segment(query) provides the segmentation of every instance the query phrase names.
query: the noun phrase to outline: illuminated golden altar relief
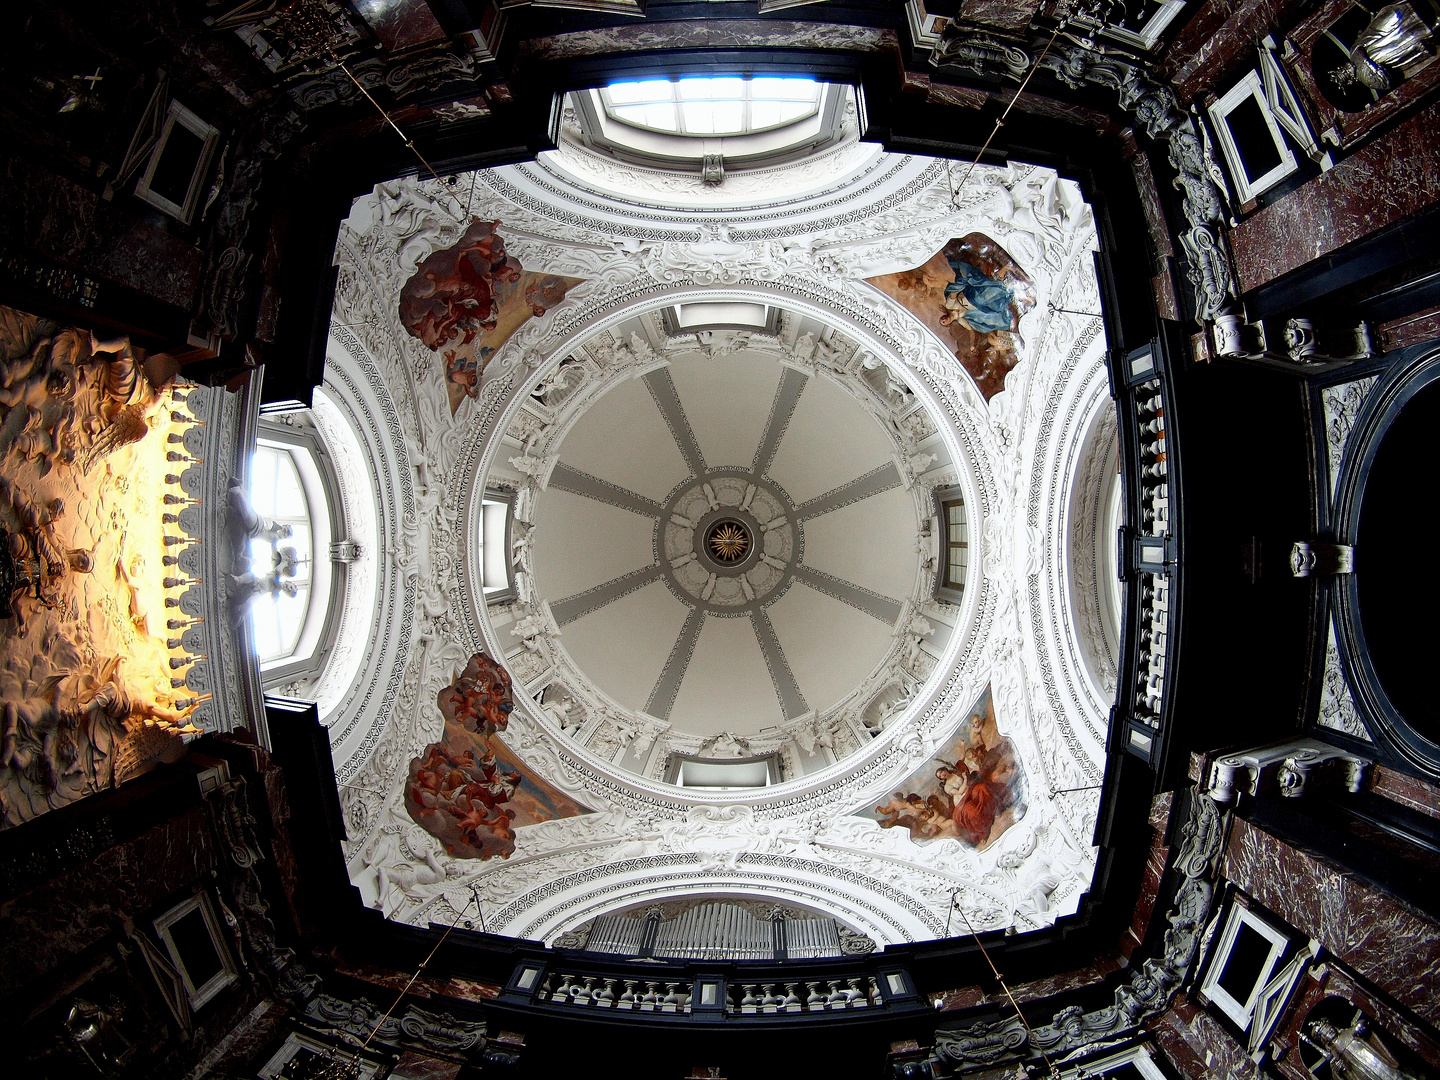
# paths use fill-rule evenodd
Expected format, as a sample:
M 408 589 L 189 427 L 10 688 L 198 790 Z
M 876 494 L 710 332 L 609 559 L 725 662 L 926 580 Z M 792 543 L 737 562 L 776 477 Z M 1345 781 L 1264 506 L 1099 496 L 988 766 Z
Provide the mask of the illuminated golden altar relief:
M 188 620 L 174 603 L 179 590 L 192 583 L 181 564 L 178 513 L 191 501 L 173 480 L 191 459 L 180 440 L 193 422 L 161 358 L 150 358 L 124 338 L 106 342 L 85 329 L 61 326 L 12 309 L 0 308 L 0 706 L 3 710 L 3 740 L 0 744 L 0 797 L 5 828 L 101 791 L 183 754 L 185 738 L 198 732 L 185 718 L 196 702 L 182 686 L 188 657 L 178 646 Z

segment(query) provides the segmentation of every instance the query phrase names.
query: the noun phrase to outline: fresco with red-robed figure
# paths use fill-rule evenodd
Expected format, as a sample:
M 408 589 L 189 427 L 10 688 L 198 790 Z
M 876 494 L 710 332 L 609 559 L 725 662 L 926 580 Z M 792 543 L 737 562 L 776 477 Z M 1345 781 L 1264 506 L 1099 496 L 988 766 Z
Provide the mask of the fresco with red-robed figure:
M 981 851 L 988 847 L 1025 814 L 1025 784 L 1022 770 L 1010 740 L 998 732 L 991 695 L 988 688 L 955 735 L 951 747 L 939 753 L 912 775 L 886 802 L 865 813 L 886 828 L 906 828 L 917 842 L 950 838 Z
M 591 812 L 551 786 L 517 758 L 498 735 L 506 729 L 513 703 L 511 678 L 505 668 L 483 652 L 472 655 L 464 670 L 437 694 L 437 704 L 445 720 L 445 739 L 428 745 L 420 756 L 410 762 L 404 802 L 412 819 L 437 838 L 452 857 L 484 860 L 507 857 L 515 851 L 515 829 L 522 826 Z
M 477 397 L 491 358 L 525 322 L 554 308 L 581 279 L 527 271 L 516 257 L 507 253 L 500 222 L 475 219 L 456 244 L 427 255 L 400 291 L 400 319 L 407 332 L 441 357 L 452 416 L 466 397 Z

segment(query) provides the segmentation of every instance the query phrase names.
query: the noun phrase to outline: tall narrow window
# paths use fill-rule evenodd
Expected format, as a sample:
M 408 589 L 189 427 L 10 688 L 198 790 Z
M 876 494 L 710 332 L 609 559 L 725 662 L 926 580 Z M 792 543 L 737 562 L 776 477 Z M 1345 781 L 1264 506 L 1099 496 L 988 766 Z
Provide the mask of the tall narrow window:
M 963 590 L 967 568 L 968 552 L 968 536 L 965 505 L 963 500 L 956 499 L 942 502 L 943 519 L 946 532 L 943 555 L 945 562 L 943 586 L 957 590 Z

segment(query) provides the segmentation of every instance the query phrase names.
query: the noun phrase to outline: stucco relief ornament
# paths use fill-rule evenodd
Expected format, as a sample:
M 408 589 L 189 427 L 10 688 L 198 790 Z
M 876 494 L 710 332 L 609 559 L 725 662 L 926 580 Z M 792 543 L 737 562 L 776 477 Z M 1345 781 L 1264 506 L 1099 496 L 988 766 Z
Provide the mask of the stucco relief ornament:
M 559 718 L 552 714 L 542 719 L 515 719 L 505 737 L 514 746 L 523 748 L 523 759 L 539 776 L 571 793 L 572 798 L 594 799 L 588 805 L 621 806 L 637 821 L 647 819 L 656 822 L 655 828 L 640 830 L 636 835 L 602 842 L 610 846 L 588 853 L 562 850 L 568 840 L 588 834 L 583 823 L 595 816 L 565 818 L 516 827 L 517 843 L 528 856 L 531 835 L 556 845 L 551 865 L 509 867 L 498 862 L 469 865 L 484 882 L 482 893 L 508 900 L 518 895 L 512 884 L 521 880 L 516 874 L 523 870 L 523 879 L 538 888 L 561 872 L 561 863 L 577 872 L 595 873 L 581 891 L 609 888 L 606 866 L 625 852 L 627 857 L 640 857 L 640 851 L 656 852 L 662 841 L 658 823 L 673 820 L 687 811 L 675 800 L 622 778 L 611 777 L 606 770 L 578 763 L 592 759 L 573 742 L 546 736 L 546 730 L 553 730 Z M 533 320 L 518 331 L 496 360 L 500 370 L 519 374 L 519 365 L 525 356 L 552 358 L 563 340 L 566 354 L 580 357 L 580 363 L 567 366 L 604 374 L 567 393 L 564 401 L 544 401 L 544 396 L 578 381 L 570 377 L 547 388 L 536 406 L 536 415 L 542 417 L 583 405 L 612 374 L 617 378 L 641 363 L 654 362 L 654 351 L 643 337 L 633 337 L 625 343 L 613 340 L 610 348 L 599 342 L 598 351 L 573 346 L 575 330 L 629 289 L 647 287 L 642 279 L 637 281 L 637 272 L 658 281 L 647 267 L 663 267 L 668 253 L 652 241 L 640 241 L 618 253 L 583 253 L 558 240 L 553 245 L 516 237 L 510 240 L 510 249 L 519 253 L 526 266 L 533 265 L 545 271 L 587 277 L 579 268 L 591 259 L 597 271 L 591 280 L 571 291 L 566 303 L 546 320 Z M 823 257 L 802 244 L 776 244 L 776 250 L 783 251 L 791 266 L 783 288 L 802 288 L 809 303 L 832 304 L 870 332 L 884 338 L 886 351 L 901 353 L 918 374 L 904 377 L 916 387 L 923 381 L 942 403 L 942 408 L 954 409 L 960 425 L 974 428 L 985 423 L 983 407 L 963 387 L 957 390 L 953 384 L 959 366 L 925 338 L 894 306 L 859 297 L 869 287 L 850 282 L 832 280 L 821 286 Z M 444 451 L 446 483 L 453 481 L 451 462 L 464 459 L 494 434 L 493 428 L 473 435 L 464 425 L 484 425 L 498 423 L 501 414 L 489 414 L 483 401 L 465 406 L 454 422 L 428 405 L 421 419 L 429 441 L 432 426 L 455 439 L 455 452 Z M 743 268 L 744 277 L 754 278 L 770 271 L 764 265 L 774 253 L 762 244 L 744 240 L 734 233 L 728 239 L 717 232 L 701 242 L 710 245 L 703 258 L 693 260 L 701 275 L 730 273 L 732 269 Z M 778 855 L 803 841 L 794 835 L 805 831 L 789 820 L 794 815 L 771 810 L 763 823 L 770 832 L 767 838 L 753 837 L 744 843 L 756 845 L 734 860 L 737 869 L 744 866 L 746 857 Z M 476 212 L 491 220 L 501 220 L 541 235 L 557 232 L 554 222 L 531 210 L 523 221 L 487 187 L 488 179 L 476 186 Z M 519 649 L 509 662 L 518 676 L 531 662 L 548 669 L 544 633 L 506 637 L 506 628 L 500 625 L 498 633 L 509 650 Z M 834 866 L 854 869 L 857 887 L 872 888 L 876 882 L 891 881 L 884 863 L 857 849 L 836 857 Z M 901 872 L 903 880 L 917 882 L 917 896 L 921 885 L 931 914 L 940 911 L 939 927 L 943 928 L 943 907 L 952 886 L 929 872 Z M 649 733 L 632 723 L 625 724 L 592 716 L 599 728 L 609 728 L 614 750 L 627 745 L 631 754 L 638 753 Z M 840 792 L 854 790 L 837 783 L 824 791 L 806 792 L 802 797 L 805 814 L 831 809 Z M 815 343 L 805 343 L 813 348 L 812 357 L 824 353 L 821 363 L 843 372 L 852 354 Z M 963 436 L 977 441 L 966 449 L 980 462 L 996 453 L 982 427 L 978 435 L 971 431 Z M 524 521 L 531 518 L 536 487 L 523 485 L 517 517 Z M 934 752 L 934 738 L 920 734 L 911 747 L 921 761 Z M 433 364 L 416 388 L 417 395 L 443 385 Z M 386 270 L 387 286 L 399 287 L 407 275 L 398 267 Z M 393 366 L 397 382 L 406 382 L 408 357 L 401 355 Z M 750 828 L 738 819 L 722 823 L 724 829 L 744 833 Z M 1007 910 L 1018 901 L 1004 890 L 1005 899 L 993 902 L 999 911 Z M 437 522 L 431 526 L 430 541 L 431 547 L 454 540 L 442 541 Z M 814 735 L 818 746 L 826 720 L 823 716 L 806 736 Z M 895 414 L 904 415 L 900 401 L 914 396 L 903 391 L 895 393 Z M 535 447 L 550 450 L 545 443 L 547 424 L 542 424 Z M 886 753 L 891 732 L 875 742 L 876 752 Z M 682 850 L 666 855 L 678 869 L 686 855 Z M 423 910 L 406 908 L 406 918 L 423 921 Z M 432 885 L 416 885 L 417 890 L 439 889 L 450 893 L 443 881 Z M 593 229 L 583 224 L 575 226 L 574 236 L 589 236 Z M 689 276 L 690 270 L 670 268 L 681 275 L 672 281 L 700 280 Z M 528 391 L 517 377 L 515 389 L 527 397 L 525 409 L 531 408 Z M 942 715 L 925 721 L 928 729 L 946 723 Z M 1013 198 L 1021 204 L 1035 193 L 1021 190 Z M 882 769 L 894 772 L 898 758 L 890 757 Z M 422 711 L 427 703 L 422 697 L 414 698 L 414 710 Z M 451 244 L 458 235 L 453 225 L 443 241 Z M 1017 244 L 1032 236 L 1017 226 Z M 946 200 L 942 177 L 934 197 Z M 685 844 L 684 838 L 673 832 L 667 842 Z M 982 615 L 979 632 L 984 636 L 989 615 Z M 855 225 L 857 235 L 871 226 L 867 221 Z M 746 344 L 752 349 L 763 345 L 756 336 Z M 572 704 L 563 707 L 568 717 L 578 711 Z M 408 749 L 406 757 L 425 741 L 420 739 Z M 441 241 L 437 239 L 425 241 L 428 251 Z M 828 728 L 840 749 L 837 728 Z M 569 674 L 558 668 L 555 674 L 569 681 Z M 538 708 L 521 703 L 534 717 Z M 521 621 L 537 611 L 520 612 Z M 526 432 L 520 441 L 524 443 L 533 432 Z M 922 453 L 918 445 L 906 452 Z M 735 261 L 735 268 L 726 266 L 727 259 Z M 977 505 L 977 521 L 984 516 Z M 434 200 L 443 205 L 443 197 L 436 195 Z M 545 863 L 553 856 L 546 854 L 540 862 Z M 528 565 L 521 551 L 521 566 Z M 657 737 L 671 739 L 669 732 Z M 615 829 L 603 832 L 609 838 Z M 861 879 L 873 884 L 860 886 Z M 991 483 L 986 476 L 982 486 Z M 544 370 L 532 365 L 531 371 Z
M 1212 799 L 1192 794 L 1171 867 L 1179 879 L 1173 907 L 1165 916 L 1170 928 L 1165 931 L 1162 952 L 1131 972 L 1129 979 L 1115 990 L 1113 1005 L 1087 1013 L 1077 1007 L 1058 1011 L 1049 1025 L 1034 1028 L 1034 1043 L 1019 1017 L 937 1032 L 935 1047 L 936 1064 L 948 1070 L 1032 1056 L 1068 1052 L 1129 1030 L 1164 1010 L 1188 972 L 1199 947 L 1213 899 L 1216 864 L 1221 851 L 1224 820 Z
M 667 242 L 646 245 L 639 253 L 646 271 L 658 281 L 673 284 L 685 282 L 711 286 L 735 285 L 747 277 L 769 280 L 778 279 L 795 270 L 802 270 L 811 264 L 811 253 L 808 248 L 771 241 L 744 243 L 732 240 L 728 226 L 723 223 L 703 227 L 700 241 L 687 243 Z

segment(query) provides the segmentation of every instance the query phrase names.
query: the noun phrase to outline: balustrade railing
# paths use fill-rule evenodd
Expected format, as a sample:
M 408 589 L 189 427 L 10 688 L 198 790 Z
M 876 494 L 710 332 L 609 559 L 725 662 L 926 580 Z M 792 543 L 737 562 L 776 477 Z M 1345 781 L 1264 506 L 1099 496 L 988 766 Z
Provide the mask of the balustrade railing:
M 675 978 L 569 972 L 562 969 L 547 972 L 530 998 L 536 1004 L 610 1010 L 617 1012 L 688 1015 L 699 1012 L 722 1013 L 736 1017 L 824 1013 L 879 1008 L 886 1004 L 879 980 L 871 974 L 764 980 L 724 980 L 717 978 Z
M 633 1012 L 690 1013 L 693 993 L 693 982 L 689 980 L 667 980 L 554 972 L 546 975 L 536 995 L 537 1001 L 584 1007 L 613 1009 Z
M 1116 359 L 1117 409 L 1120 415 L 1127 477 L 1127 523 L 1122 533 L 1120 573 L 1131 583 L 1126 655 L 1117 695 L 1116 718 L 1122 748 L 1162 771 L 1166 768 L 1167 691 L 1174 677 L 1175 639 L 1178 614 L 1182 534 L 1178 498 L 1179 473 L 1172 398 L 1169 384 L 1184 347 L 1181 335 L 1168 328 L 1153 343 Z
M 728 1011 L 733 1014 L 747 1015 L 833 1011 L 874 1007 L 885 1004 L 878 983 L 869 974 L 831 979 L 817 979 L 731 983 L 728 988 Z

